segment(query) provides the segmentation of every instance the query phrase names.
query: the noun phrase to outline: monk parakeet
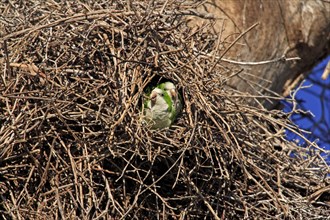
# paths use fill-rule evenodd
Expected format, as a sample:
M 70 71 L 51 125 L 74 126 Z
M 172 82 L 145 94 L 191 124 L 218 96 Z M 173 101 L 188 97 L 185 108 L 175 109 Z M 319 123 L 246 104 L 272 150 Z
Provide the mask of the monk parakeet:
M 144 108 L 143 112 L 145 121 L 150 124 L 152 129 L 159 129 L 167 127 L 170 127 L 173 122 L 181 111 L 182 107 L 181 99 L 177 90 L 175 86 L 172 82 L 166 82 L 160 84 L 153 88 L 149 95 L 147 93 L 147 98 L 144 102 Z

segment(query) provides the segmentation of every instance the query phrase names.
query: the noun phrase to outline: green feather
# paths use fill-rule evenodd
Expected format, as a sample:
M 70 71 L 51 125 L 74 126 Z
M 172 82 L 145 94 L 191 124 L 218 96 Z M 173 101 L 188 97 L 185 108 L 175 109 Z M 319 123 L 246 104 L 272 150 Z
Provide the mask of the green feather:
M 148 101 L 150 100 L 145 100 L 144 103 L 144 108 L 148 108 Z
M 172 112 L 172 103 L 173 103 L 171 98 L 169 94 L 165 91 L 163 89 L 164 93 L 164 96 L 163 97 L 168 106 L 169 106 L 167 111 L 170 112 Z
M 157 85 L 157 88 L 159 88 L 163 90 L 165 89 L 165 83 L 160 83 L 162 84 Z

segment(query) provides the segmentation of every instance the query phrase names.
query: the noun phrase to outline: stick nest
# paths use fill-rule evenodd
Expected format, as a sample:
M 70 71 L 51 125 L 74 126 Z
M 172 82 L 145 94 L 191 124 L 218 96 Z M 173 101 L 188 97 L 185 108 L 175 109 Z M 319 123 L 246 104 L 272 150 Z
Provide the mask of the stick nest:
M 256 97 L 241 93 L 227 85 L 228 79 L 242 73 L 238 66 L 223 63 L 216 56 L 220 57 L 228 45 L 209 31 L 214 21 L 210 15 L 198 14 L 195 9 L 200 6 L 198 1 L 89 1 L 85 3 L 70 1 L 46 1 L 28 0 L 23 2 L 12 2 L 1 5 L 1 21 L 0 138 L 0 213 L 3 219 L 17 218 L 30 219 L 74 219 L 119 218 L 136 219 L 200 219 L 204 218 L 227 219 L 237 218 L 293 219 L 321 218 L 330 216 L 328 166 L 322 158 L 316 144 L 311 142 L 303 148 L 286 140 L 284 129 L 299 131 L 289 120 L 290 113 L 264 109 L 261 105 L 251 106 L 247 100 L 258 98 L 260 100 L 273 97 Z M 184 103 L 184 111 L 170 129 L 151 131 L 141 121 L 141 101 L 145 87 L 163 80 L 169 80 L 175 83 L 181 92 Z M 205 23 L 199 27 L 189 27 L 188 21 L 196 16 L 205 18 Z

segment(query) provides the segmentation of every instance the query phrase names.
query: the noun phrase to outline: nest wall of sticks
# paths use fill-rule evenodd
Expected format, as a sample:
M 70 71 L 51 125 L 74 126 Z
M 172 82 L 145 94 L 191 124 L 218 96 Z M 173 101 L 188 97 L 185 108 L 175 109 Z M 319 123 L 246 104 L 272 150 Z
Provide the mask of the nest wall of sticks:
M 85 3 L 72 1 L 42 1 L 27 0 L 1 4 L 0 34 L 1 38 L 0 118 L 0 216 L 4 219 L 74 219 L 112 218 L 117 219 L 200 219 L 205 218 L 224 219 L 241 218 L 283 219 L 321 218 L 330 216 L 328 166 L 321 156 L 322 150 L 313 142 L 303 148 L 285 139 L 285 129 L 300 132 L 288 119 L 291 113 L 284 113 L 278 110 L 267 110 L 260 105 L 250 105 L 247 100 L 258 98 L 231 88 L 226 82 L 241 70 L 233 64 L 221 62 L 219 58 L 224 51 L 218 37 L 209 32 L 213 19 L 205 19 L 205 24 L 199 29 L 189 27 L 186 22 L 189 16 L 204 16 L 193 12 L 200 3 L 196 1 L 89 1 Z M 142 98 L 145 90 L 150 84 L 168 80 L 174 83 L 182 96 L 183 110 L 170 128 L 152 130 L 141 121 Z M 276 96 L 267 98 L 280 99 Z

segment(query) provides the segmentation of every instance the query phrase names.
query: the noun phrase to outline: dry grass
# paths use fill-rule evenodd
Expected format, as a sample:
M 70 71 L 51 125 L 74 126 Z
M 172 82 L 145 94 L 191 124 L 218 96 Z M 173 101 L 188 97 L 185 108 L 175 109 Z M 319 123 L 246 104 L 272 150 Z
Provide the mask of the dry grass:
M 89 1 L 82 3 L 31 0 L 1 5 L 0 29 L 1 43 L 0 120 L 0 216 L 5 219 L 74 219 L 112 219 L 199 219 L 204 218 L 227 219 L 237 218 L 282 219 L 320 219 L 330 216 L 328 167 L 322 158 L 316 144 L 301 148 L 285 139 L 284 129 L 298 130 L 288 119 L 289 115 L 277 110 L 268 111 L 260 105 L 254 106 L 248 105 L 247 99 L 276 99 L 280 97 L 253 97 L 248 94 L 243 94 L 227 86 L 226 81 L 234 75 L 240 74 L 243 79 L 245 73 L 232 64 L 223 63 L 214 57 L 202 55 L 206 53 L 221 56 L 224 50 L 221 40 L 207 32 L 213 21 L 207 19 L 202 29 L 191 29 L 186 24 L 187 15 L 192 15 L 199 2 L 157 1 L 133 1 L 130 5 L 125 1 Z M 164 79 L 173 80 L 181 90 L 185 104 L 183 113 L 173 127 L 159 131 L 151 131 L 142 125 L 140 119 L 141 97 L 146 86 Z

